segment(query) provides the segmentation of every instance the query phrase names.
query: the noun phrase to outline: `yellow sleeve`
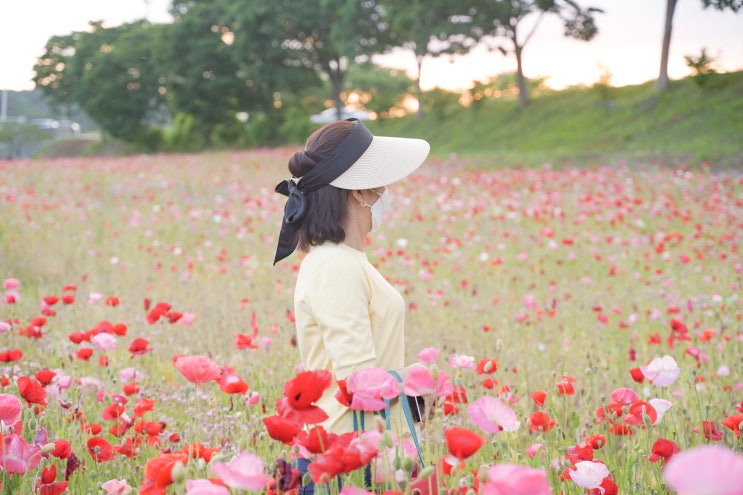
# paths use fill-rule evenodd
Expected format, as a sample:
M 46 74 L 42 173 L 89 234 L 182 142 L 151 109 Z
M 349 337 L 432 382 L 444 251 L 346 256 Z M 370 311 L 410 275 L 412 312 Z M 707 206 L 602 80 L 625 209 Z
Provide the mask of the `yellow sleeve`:
M 310 297 L 313 315 L 322 333 L 323 341 L 332 365 L 336 379 L 344 379 L 357 369 L 374 366 L 377 360 L 371 329 L 369 310 L 371 291 L 362 265 L 357 260 L 347 259 L 342 255 L 333 260 L 332 267 L 326 266 L 315 271 L 312 292 Z

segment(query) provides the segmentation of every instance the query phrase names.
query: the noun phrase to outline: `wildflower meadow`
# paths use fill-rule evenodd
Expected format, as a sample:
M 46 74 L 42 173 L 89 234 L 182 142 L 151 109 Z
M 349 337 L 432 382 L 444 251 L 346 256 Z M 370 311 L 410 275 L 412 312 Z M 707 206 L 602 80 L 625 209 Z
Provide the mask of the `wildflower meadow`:
M 421 459 L 410 439 L 377 419 L 366 431 L 334 436 L 318 426 L 325 414 L 312 404 L 335 381 L 326 371 L 301 369 L 294 337 L 292 290 L 301 255 L 271 265 L 285 198 L 272 190 L 286 175 L 287 149 L 200 154 L 15 161 L 0 162 L 0 480 L 5 494 L 291 494 L 312 479 L 317 493 L 369 494 L 624 494 L 743 495 L 743 256 L 743 175 L 670 167 L 658 163 L 581 167 L 500 168 L 474 159 L 430 159 L 416 174 L 389 189 L 394 202 L 381 230 L 368 238 L 367 256 L 407 300 L 406 351 L 408 362 L 424 364 L 399 384 L 377 369 L 358 370 L 341 387 L 337 398 L 358 410 L 378 410 L 401 392 L 426 398 L 427 410 L 419 434 Z M 297 451 L 313 458 L 304 479 L 291 465 Z

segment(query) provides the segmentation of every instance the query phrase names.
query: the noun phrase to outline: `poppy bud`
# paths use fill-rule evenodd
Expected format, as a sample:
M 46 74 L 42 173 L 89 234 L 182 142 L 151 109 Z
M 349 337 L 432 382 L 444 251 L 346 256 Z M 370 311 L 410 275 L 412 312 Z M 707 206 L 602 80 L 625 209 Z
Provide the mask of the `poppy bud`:
M 49 443 L 48 443 L 43 446 L 40 451 L 42 453 L 49 453 L 55 450 L 55 443 L 53 442 Z
M 488 480 L 488 470 L 490 466 L 486 465 L 481 465 L 478 469 L 477 474 L 477 478 L 480 482 L 481 483 L 486 483 Z
M 187 471 L 185 465 L 180 462 L 175 462 L 172 467 L 170 475 L 173 483 L 180 483 L 186 480 L 187 475 Z
M 431 465 L 429 465 L 420 471 L 417 477 L 418 480 L 426 479 L 430 477 L 434 474 L 435 470 L 435 466 Z
M 412 472 L 415 466 L 415 461 L 409 457 L 403 457 L 402 460 L 402 467 L 403 471 L 407 473 Z

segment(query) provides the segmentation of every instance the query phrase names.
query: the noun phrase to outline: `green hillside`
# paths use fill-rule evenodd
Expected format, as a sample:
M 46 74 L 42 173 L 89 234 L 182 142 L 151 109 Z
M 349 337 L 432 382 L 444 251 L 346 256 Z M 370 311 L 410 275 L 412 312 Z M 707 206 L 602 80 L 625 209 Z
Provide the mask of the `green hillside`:
M 431 110 L 422 120 L 411 117 L 371 123 L 370 127 L 380 135 L 406 135 L 427 138 L 432 144 L 432 154 L 444 157 L 454 153 L 463 156 L 488 158 L 488 165 L 512 166 L 517 165 L 535 166 L 550 162 L 559 167 L 563 163 L 588 165 L 598 163 L 654 161 L 668 164 L 696 166 L 708 162 L 716 168 L 743 168 L 743 72 L 713 75 L 702 88 L 691 78 L 672 82 L 668 91 L 659 97 L 655 95 L 652 82 L 641 85 L 616 88 L 576 88 L 535 94 L 528 108 L 520 109 L 514 99 L 499 98 L 486 100 L 478 109 L 452 108 L 441 117 Z
M 482 99 L 477 106 L 462 107 L 451 94 L 439 95 L 435 105 L 427 110 L 423 120 L 414 116 L 370 122 L 368 126 L 377 134 L 423 137 L 432 143 L 432 156 L 447 157 L 454 154 L 475 159 L 482 158 L 484 166 L 541 166 L 547 161 L 557 167 L 567 164 L 574 165 L 609 164 L 620 162 L 699 166 L 709 163 L 713 168 L 743 170 L 743 72 L 711 75 L 702 87 L 692 78 L 672 82 L 669 90 L 660 96 L 655 95 L 653 83 L 615 88 L 572 88 L 561 91 L 541 91 L 533 93 L 530 105 L 522 110 L 513 96 Z M 46 156 L 81 154 L 117 154 L 129 149 L 126 145 L 109 140 L 101 143 L 64 140 L 53 145 L 42 152 Z

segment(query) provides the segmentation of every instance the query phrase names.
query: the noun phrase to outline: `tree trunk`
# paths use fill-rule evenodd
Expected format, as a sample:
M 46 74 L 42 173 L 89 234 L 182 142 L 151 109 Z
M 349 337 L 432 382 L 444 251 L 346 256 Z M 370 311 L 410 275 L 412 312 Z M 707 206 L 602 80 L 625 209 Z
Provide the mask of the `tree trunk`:
M 666 11 L 665 22 L 660 65 L 659 74 L 655 87 L 656 93 L 662 93 L 668 88 L 669 82 L 667 69 L 672 31 L 673 17 L 677 1 L 678 0 L 666 0 Z
M 342 100 L 341 95 L 343 84 L 343 74 L 339 71 L 335 71 L 331 76 L 332 97 L 336 111 L 336 118 L 341 121 L 344 104 Z
M 423 56 L 416 54 L 417 69 L 416 86 L 416 96 L 418 103 L 418 107 L 416 113 L 416 118 L 422 119 L 424 115 L 424 106 L 423 102 L 421 84 L 420 85 L 421 77 L 421 72 L 423 60 Z
M 517 63 L 517 82 L 519 90 L 519 106 L 523 108 L 527 106 L 529 102 L 529 94 L 526 79 L 523 73 L 522 62 L 522 53 L 523 47 L 519 45 L 516 39 L 515 32 L 512 39 Z

